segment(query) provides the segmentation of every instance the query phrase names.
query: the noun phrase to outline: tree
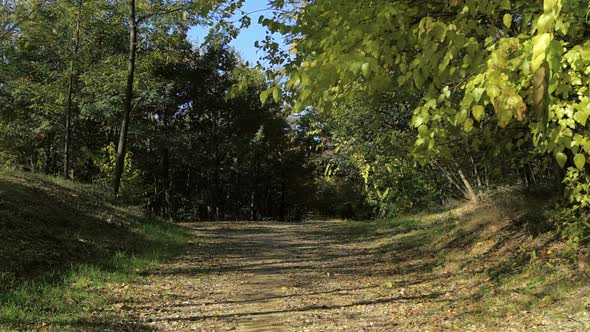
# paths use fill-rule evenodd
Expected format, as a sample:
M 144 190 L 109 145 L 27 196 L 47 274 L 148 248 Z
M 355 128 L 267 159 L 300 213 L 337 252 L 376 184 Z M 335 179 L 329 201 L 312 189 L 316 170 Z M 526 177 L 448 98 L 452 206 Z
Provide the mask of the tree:
M 63 175 L 65 178 L 69 178 L 70 166 L 71 134 L 72 101 L 73 95 L 76 64 L 80 43 L 80 36 L 83 2 L 83 0 L 78 0 L 77 9 L 77 17 L 75 25 L 75 36 L 74 45 L 70 62 L 69 74 L 67 86 L 68 87 L 65 110 L 66 115 L 65 128 L 65 138 Z
M 124 108 L 123 119 L 121 123 L 120 135 L 117 147 L 117 154 L 113 177 L 113 188 L 115 195 L 119 194 L 121 178 L 123 171 L 124 163 L 127 151 L 126 148 L 130 117 L 132 109 L 133 97 L 133 88 L 135 72 L 135 63 L 137 48 L 137 29 L 136 6 L 136 0 L 128 0 L 128 11 L 129 47 L 127 69 L 127 80 L 125 92 Z
M 514 0 L 488 2 L 466 1 L 420 2 L 400 0 L 365 3 L 320 1 L 304 3 L 300 6 L 283 2 L 275 3 L 278 9 L 289 9 L 286 14 L 282 11 L 270 18 L 260 18 L 271 30 L 284 33 L 291 44 L 291 55 L 285 55 L 271 39 L 263 47 L 270 51 L 271 61 L 284 63 L 286 76 L 281 83 L 262 94 L 263 99 L 271 95 L 288 99 L 294 113 L 301 112 L 310 106 L 323 112 L 342 112 L 338 105 L 352 93 L 358 91 L 368 97 L 395 91 L 407 96 L 413 109 L 412 125 L 417 132 L 413 154 L 424 164 L 440 159 L 454 160 L 464 151 L 496 151 L 509 152 L 510 176 L 523 178 L 521 167 L 543 171 L 548 167 L 528 167 L 530 153 L 538 153 L 537 162 L 550 166 L 543 154 L 553 155 L 559 167 L 567 167 L 566 188 L 574 208 L 587 209 L 589 202 L 587 189 L 586 162 L 590 148 L 586 121 L 589 110 L 585 86 L 579 83 L 587 80 L 588 52 L 588 15 L 590 8 L 585 1 L 547 0 L 542 3 Z M 442 168 L 456 170 L 458 177 L 452 181 L 473 198 L 472 182 L 463 170 L 469 163 L 469 159 Z M 496 161 L 492 166 L 505 171 L 504 165 Z
M 205 219 L 270 218 L 286 220 L 301 220 L 309 203 L 314 165 L 309 162 L 314 143 L 277 102 L 260 103 L 259 93 L 268 87 L 262 72 L 246 65 L 224 43 L 236 33 L 228 19 L 242 1 L 196 2 L 124 2 L 77 0 L 44 3 L 33 16 L 19 17 L 30 11 L 17 11 L 7 19 L 11 27 L 20 22 L 8 39 L 2 41 L 2 59 L 0 63 L 0 152 L 2 163 L 50 174 L 60 174 L 77 181 L 113 185 L 113 176 L 119 174 L 117 191 L 121 200 L 142 203 L 154 213 L 176 219 Z M 211 35 L 206 45 L 192 45 L 187 39 L 188 28 L 197 22 L 209 25 L 220 19 L 225 20 L 215 30 L 224 36 Z
M 37 0 L 24 2 L 15 0 L 2 0 L 0 3 L 0 41 L 4 41 L 17 32 L 19 26 L 27 21 L 32 19 L 33 15 L 40 9 L 47 4 L 45 0 Z
M 129 33 L 129 47 L 127 65 L 127 82 L 125 90 L 125 96 L 123 116 L 117 148 L 117 153 L 116 162 L 113 175 L 113 189 L 116 196 L 119 192 L 124 162 L 127 150 L 127 143 L 130 117 L 133 107 L 135 65 L 137 49 L 138 35 L 138 26 L 146 21 L 174 15 L 177 20 L 179 15 L 184 19 L 196 16 L 199 20 L 215 9 L 217 10 L 226 11 L 222 16 L 226 16 L 238 8 L 242 1 L 238 0 L 235 4 L 233 1 L 228 1 L 229 6 L 221 6 L 224 1 L 170 1 L 150 3 L 144 10 L 145 14 L 138 16 L 137 12 L 138 8 L 135 0 L 128 0 L 128 16 L 127 21 Z

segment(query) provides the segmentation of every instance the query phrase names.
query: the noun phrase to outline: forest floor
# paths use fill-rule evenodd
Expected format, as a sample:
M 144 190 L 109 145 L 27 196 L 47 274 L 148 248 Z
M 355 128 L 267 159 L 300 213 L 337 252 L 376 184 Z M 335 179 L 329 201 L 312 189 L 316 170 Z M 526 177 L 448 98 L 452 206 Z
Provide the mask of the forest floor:
M 109 315 L 119 317 L 119 328 L 128 330 L 235 331 L 404 331 L 467 330 L 479 331 L 502 330 L 577 331 L 590 330 L 590 280 L 573 269 L 567 257 L 560 254 L 564 249 L 551 233 L 532 234 L 524 230 L 517 220 L 501 213 L 494 204 L 468 205 L 437 213 L 427 213 L 389 223 L 327 221 L 293 224 L 242 222 L 193 223 L 187 225 L 193 235 L 192 241 L 183 255 L 148 271 L 135 283 L 110 287 L 103 290 L 118 299 L 110 306 Z M 549 248 L 536 256 L 537 248 Z
M 141 209 L 114 204 L 105 190 L 49 177 L 0 168 L 0 331 L 293 331 L 437 331 L 441 330 L 482 331 L 590 331 L 590 277 L 577 269 L 575 253 L 558 235 L 543 213 L 548 201 L 508 189 L 477 204 L 461 203 L 418 214 L 378 221 L 312 221 L 294 224 L 265 222 L 210 222 L 186 224 L 182 227 L 143 215 Z

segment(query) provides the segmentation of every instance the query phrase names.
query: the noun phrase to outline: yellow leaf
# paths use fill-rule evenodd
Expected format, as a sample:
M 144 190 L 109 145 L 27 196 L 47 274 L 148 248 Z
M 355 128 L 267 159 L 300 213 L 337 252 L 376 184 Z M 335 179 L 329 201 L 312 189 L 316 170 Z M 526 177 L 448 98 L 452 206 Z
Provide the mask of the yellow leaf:
M 512 15 L 510 14 L 505 14 L 503 18 L 503 24 L 504 24 L 506 28 L 510 29 L 512 22 Z
M 556 5 L 558 2 L 558 0 L 544 0 L 544 4 L 543 2 L 544 8 L 544 12 L 547 13 L 553 10 Z
M 362 73 L 365 78 L 369 76 L 370 70 L 369 63 L 363 63 L 361 67 L 361 69 Z

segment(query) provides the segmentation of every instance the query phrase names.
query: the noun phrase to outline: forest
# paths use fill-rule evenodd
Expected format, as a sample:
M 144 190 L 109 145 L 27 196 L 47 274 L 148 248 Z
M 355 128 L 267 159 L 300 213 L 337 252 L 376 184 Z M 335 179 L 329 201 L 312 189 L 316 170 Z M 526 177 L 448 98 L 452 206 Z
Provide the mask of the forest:
M 0 246 L 0 330 L 52 329 L 57 330 L 173 330 L 192 327 L 204 330 L 228 329 L 256 330 L 275 325 L 273 308 L 289 305 L 280 301 L 298 287 L 275 275 L 299 275 L 301 280 L 342 275 L 333 288 L 358 292 L 361 276 L 382 293 L 361 293 L 372 300 L 397 287 L 393 271 L 400 275 L 401 294 L 428 276 L 470 276 L 454 281 L 466 291 L 478 285 L 480 293 L 468 296 L 505 309 L 488 317 L 484 308 L 454 298 L 458 311 L 442 318 L 428 315 L 413 321 L 410 307 L 399 326 L 383 322 L 384 316 L 365 316 L 374 326 L 351 316 L 308 316 L 311 330 L 335 329 L 331 320 L 346 319 L 352 329 L 383 330 L 422 330 L 427 327 L 462 330 L 508 330 L 513 329 L 574 330 L 590 328 L 590 298 L 574 304 L 576 296 L 587 294 L 590 269 L 590 66 L 590 2 L 586 0 L 358 0 L 0 0 L 0 235 L 7 239 Z M 276 301 L 245 314 L 186 312 L 178 305 L 174 310 L 186 319 L 172 319 L 138 310 L 126 288 L 135 279 L 117 279 L 112 271 L 137 278 L 157 261 L 156 275 L 169 275 L 179 285 L 194 283 L 197 275 L 252 272 L 256 277 L 238 276 L 236 280 L 263 280 L 261 294 Z M 86 301 L 87 288 L 67 287 L 96 274 L 101 282 L 89 288 L 122 289 L 124 301 L 91 302 L 87 307 L 119 306 L 97 323 L 94 308 L 69 321 L 43 306 L 31 310 L 34 299 L 71 297 L 73 302 Z M 363 306 L 382 305 L 392 314 L 392 301 L 360 300 L 352 304 L 322 299 L 310 304 L 302 300 L 299 315 Z M 259 36 L 248 42 L 257 48 L 257 62 L 248 61 L 233 42 L 254 26 Z M 305 269 L 291 261 L 294 256 L 306 264 L 331 258 L 352 270 L 320 265 Z M 514 299 L 500 291 L 520 287 L 527 300 Z M 236 292 L 211 280 L 202 289 L 223 287 L 225 301 Z M 540 311 L 564 305 L 570 311 L 546 317 Z M 281 318 L 283 330 L 296 330 L 295 318 Z M 175 267 L 164 262 L 183 253 L 190 256 Z M 416 295 L 412 300 L 452 294 L 447 288 L 438 293 Z M 274 271 L 248 269 L 256 264 L 271 264 Z M 308 288 L 309 293 L 333 292 L 325 288 Z M 200 293 L 181 303 L 188 307 Z M 208 32 L 195 38 L 196 27 Z M 508 307 L 495 303 L 500 300 L 513 303 Z M 443 312 L 437 306 L 423 312 Z M 262 316 L 256 325 L 247 319 Z M 308 248 L 327 248 L 324 254 Z M 247 294 L 236 302 L 253 300 Z M 478 264 L 454 266 L 472 260 Z M 548 290 L 559 280 L 555 293 Z
M 323 2 L 273 1 L 258 19 L 270 31 L 255 44 L 264 51 L 268 66 L 246 64 L 228 42 L 258 14 L 239 13 L 242 1 L 197 2 L 167 1 L 121 3 L 104 0 L 7 2 L 2 5 L 1 136 L 2 164 L 82 182 L 108 185 L 120 199 L 138 202 L 154 213 L 175 220 L 301 220 L 310 210 L 321 215 L 362 219 L 397 215 L 458 198 L 476 201 L 479 195 L 501 186 L 541 187 L 565 196 L 558 226 L 577 243 L 588 237 L 587 209 L 590 188 L 585 169 L 589 143 L 585 122 L 590 114 L 588 95 L 588 4 L 582 0 L 553 1 L 443 2 L 439 4 Z M 191 44 L 187 36 L 193 25 L 210 25 L 210 34 L 199 44 Z M 271 32 L 281 33 L 282 43 Z

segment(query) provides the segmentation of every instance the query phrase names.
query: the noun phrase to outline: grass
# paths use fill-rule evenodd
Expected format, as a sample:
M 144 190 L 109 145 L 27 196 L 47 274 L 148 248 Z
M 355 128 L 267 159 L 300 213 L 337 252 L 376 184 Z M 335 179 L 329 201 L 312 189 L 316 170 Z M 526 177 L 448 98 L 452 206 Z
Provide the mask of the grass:
M 577 270 L 574 253 L 550 226 L 549 220 L 542 220 L 542 205 L 537 201 L 528 205 L 529 198 L 516 194 L 510 196 L 513 202 L 504 197 L 500 202 L 493 198 L 478 204 L 461 204 L 447 210 L 433 213 L 428 212 L 391 219 L 369 222 L 347 222 L 354 239 L 365 241 L 395 265 L 409 280 L 428 277 L 442 282 L 425 283 L 422 287 L 429 288 L 418 292 L 454 285 L 453 305 L 460 309 L 460 314 L 448 314 L 447 320 L 456 325 L 458 329 L 477 330 L 508 330 L 526 325 L 529 330 L 550 330 L 555 329 L 574 330 L 581 326 L 590 327 L 590 285 L 588 276 Z M 433 317 L 441 317 L 441 311 L 432 312 Z
M 93 186 L 82 185 L 56 178 L 8 170 L 0 170 L 0 215 L 5 216 L 0 221 L 0 233 L 6 240 L 0 244 L 0 251 L 2 262 L 0 273 L 0 330 L 53 330 L 57 331 L 80 330 L 117 330 L 116 322 L 123 319 L 103 310 L 115 301 L 104 290 L 132 282 L 146 270 L 165 259 L 179 254 L 189 238 L 187 230 L 179 226 L 142 215 L 137 207 L 120 206 L 111 201 L 104 189 Z
M 65 271 L 48 274 L 33 280 L 24 281 L 12 280 L 11 287 L 0 294 L 0 329 L 34 330 L 43 327 L 50 327 L 57 330 L 79 329 L 82 322 L 89 323 L 97 318 L 91 316 L 109 304 L 112 299 L 101 295 L 101 290 L 115 283 L 121 284 L 133 282 L 146 269 L 157 264 L 164 259 L 178 254 L 186 242 L 188 237 L 185 230 L 172 224 L 158 223 L 149 223 L 132 229 L 147 240 L 144 250 L 133 254 L 118 252 L 108 257 L 102 257 L 91 263 L 76 264 Z M 112 317 L 101 317 L 100 320 L 117 321 Z

